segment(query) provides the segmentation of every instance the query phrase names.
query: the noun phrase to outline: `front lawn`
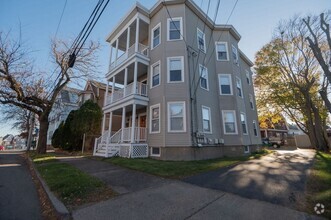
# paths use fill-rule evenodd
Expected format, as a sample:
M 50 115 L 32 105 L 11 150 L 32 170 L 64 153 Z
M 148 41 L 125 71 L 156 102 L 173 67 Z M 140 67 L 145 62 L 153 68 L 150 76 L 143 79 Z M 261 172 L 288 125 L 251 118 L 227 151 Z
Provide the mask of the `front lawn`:
M 325 212 L 321 215 L 331 220 L 331 154 L 329 153 L 317 152 L 315 159 L 307 184 L 307 200 L 308 202 L 307 207 L 307 211 L 311 213 L 316 214 L 314 211 L 314 208 L 317 203 L 324 204 Z
M 96 178 L 89 175 L 68 164 L 59 162 L 54 158 L 45 155 L 34 159 L 37 168 L 42 177 L 45 181 L 52 192 L 70 209 L 71 209 L 80 205 L 107 199 L 115 195 L 115 193 L 110 189 L 101 181 Z
M 253 153 L 252 156 L 232 157 L 227 157 L 216 159 L 205 160 L 195 161 L 164 161 L 147 158 L 145 159 L 130 159 L 117 157 L 102 159 L 113 164 L 140 171 L 148 173 L 159 176 L 171 178 L 182 178 L 203 172 L 208 171 L 214 170 L 220 168 L 229 166 L 250 159 L 254 158 L 258 158 L 262 155 L 266 155 L 272 151 L 263 150 L 262 151 Z

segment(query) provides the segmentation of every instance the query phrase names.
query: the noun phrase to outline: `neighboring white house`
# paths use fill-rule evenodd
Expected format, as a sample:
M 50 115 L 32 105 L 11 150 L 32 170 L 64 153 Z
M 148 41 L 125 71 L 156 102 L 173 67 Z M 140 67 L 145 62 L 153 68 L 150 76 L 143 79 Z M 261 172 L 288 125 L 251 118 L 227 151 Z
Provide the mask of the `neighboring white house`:
M 81 90 L 76 89 L 68 87 L 65 87 L 60 93 L 56 101 L 53 106 L 52 110 L 49 116 L 49 125 L 47 137 L 47 145 L 50 146 L 51 144 L 51 140 L 54 132 L 58 127 L 62 121 L 65 121 L 70 112 L 79 108 L 79 95 L 81 91 Z

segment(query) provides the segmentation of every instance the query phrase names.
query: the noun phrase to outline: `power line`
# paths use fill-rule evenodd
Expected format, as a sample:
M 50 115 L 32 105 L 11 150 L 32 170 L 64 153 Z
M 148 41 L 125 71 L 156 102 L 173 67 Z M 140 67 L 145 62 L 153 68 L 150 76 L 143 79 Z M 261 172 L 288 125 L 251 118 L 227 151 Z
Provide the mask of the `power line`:
M 56 30 L 54 38 L 56 38 L 58 32 L 62 19 L 62 18 L 64 14 L 67 3 L 67 0 L 65 0 L 65 3 L 63 8 L 62 11 L 58 24 Z

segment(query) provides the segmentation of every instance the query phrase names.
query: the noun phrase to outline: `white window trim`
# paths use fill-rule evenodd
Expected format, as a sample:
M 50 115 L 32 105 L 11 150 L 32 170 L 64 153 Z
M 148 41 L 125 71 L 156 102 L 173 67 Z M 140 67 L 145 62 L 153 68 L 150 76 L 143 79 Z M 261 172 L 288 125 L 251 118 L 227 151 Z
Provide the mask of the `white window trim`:
M 229 61 L 229 56 L 228 43 L 226 42 L 219 41 L 215 42 L 216 60 L 219 61 Z M 226 60 L 222 60 L 218 59 L 218 54 L 217 45 L 220 44 L 225 44 L 226 48 L 227 59 Z
M 167 21 L 167 41 L 174 41 L 183 40 L 183 21 L 182 17 L 177 17 L 173 18 L 168 18 Z M 178 39 L 170 39 L 170 33 L 169 35 L 170 29 L 170 22 L 173 21 L 180 21 L 180 38 Z
M 220 90 L 219 94 L 223 96 L 229 96 L 233 95 L 233 90 L 232 79 L 232 75 L 230 74 L 218 74 L 218 79 L 219 83 L 218 81 L 219 86 L 219 90 Z M 228 94 L 222 94 L 221 85 L 220 77 L 222 76 L 229 76 L 230 82 L 230 92 L 232 93 Z
M 161 22 L 159 23 L 152 29 L 151 34 L 152 38 L 151 43 L 151 50 L 152 50 L 157 47 L 161 44 L 161 35 L 162 37 L 161 30 Z M 159 40 L 160 38 L 159 43 L 159 44 L 154 47 L 153 43 L 154 37 L 154 30 L 158 28 L 160 28 L 159 35 Z
M 223 125 L 224 135 L 238 135 L 238 129 L 236 115 L 236 111 L 234 110 L 222 110 L 222 119 Z M 230 112 L 234 114 L 235 131 L 235 133 L 230 133 L 226 132 L 225 123 L 224 117 L 225 113 L 227 113 Z
M 161 155 L 161 147 L 151 147 L 150 150 L 150 154 L 151 156 L 160 157 Z M 159 154 L 153 154 L 153 150 L 152 149 L 154 148 L 159 148 Z
M 167 57 L 167 83 L 183 83 L 185 81 L 184 78 L 184 57 L 182 56 L 179 56 L 175 57 Z M 181 59 L 181 64 L 182 68 L 181 75 L 181 81 L 170 81 L 170 60 L 172 59 Z
M 237 96 L 243 99 L 244 94 L 243 93 L 242 81 L 241 80 L 239 77 L 236 77 L 236 86 Z M 241 96 L 239 96 L 239 94 L 237 90 L 238 89 L 237 84 L 237 80 L 239 80 L 241 93 Z
M 212 125 L 211 116 L 211 112 L 210 107 L 204 106 L 202 104 L 202 129 L 203 133 L 208 134 L 212 134 Z M 203 116 L 203 109 L 207 109 L 209 113 L 209 119 L 210 131 L 208 132 L 204 131 L 203 126 L 203 119 L 204 121 Z
M 260 136 L 257 134 L 259 133 L 256 121 L 254 119 L 253 122 L 253 133 L 255 137 L 256 137 Z M 256 128 L 256 134 L 255 136 L 254 131 Z M 255 125 L 255 126 L 254 127 L 254 125 Z
M 160 103 L 150 106 L 150 113 L 149 128 L 150 126 L 149 133 L 151 134 L 155 134 L 160 133 L 161 123 L 161 112 Z M 155 108 L 159 108 L 159 127 L 158 131 L 152 131 L 152 122 L 153 116 L 152 118 L 153 111 L 151 111 Z
M 200 83 L 199 81 L 200 87 L 200 88 L 205 89 L 203 90 L 209 91 L 209 76 L 207 67 L 203 66 L 204 65 L 199 64 L 199 68 L 200 80 L 199 79 Z M 203 68 L 206 70 L 206 76 L 207 88 L 203 88 L 201 85 L 201 77 L 202 79 L 201 75 L 202 76 L 200 71 L 202 67 Z
M 232 49 L 231 53 L 233 53 L 235 50 L 237 59 L 232 61 L 237 65 L 239 65 L 239 64 L 238 49 L 233 45 L 232 44 Z
M 248 70 L 244 70 L 246 71 L 246 83 L 248 78 L 249 83 L 248 81 L 248 85 L 251 85 L 251 81 L 250 72 Z
M 248 135 L 248 131 L 247 120 L 246 114 L 243 112 L 241 112 L 240 115 L 240 120 L 241 130 L 242 128 L 241 115 L 244 115 L 245 122 L 246 132 L 245 134 L 242 130 L 243 135 Z
M 197 41 L 198 49 L 204 53 L 206 53 L 206 44 L 205 37 L 205 33 L 198 28 L 197 29 Z M 203 49 L 199 48 L 199 37 L 198 32 L 202 33 L 203 34 L 204 48 Z
M 251 146 L 248 145 L 244 146 L 244 153 L 250 153 L 250 147 Z M 247 147 L 247 152 L 245 148 Z
M 249 94 L 249 98 L 250 108 L 253 110 L 255 110 L 254 103 L 254 99 L 252 94 Z M 251 105 L 252 102 L 252 107 Z
M 161 62 L 160 60 L 156 62 L 151 65 L 151 70 L 150 74 L 151 72 L 150 76 L 151 74 L 150 79 L 150 89 L 160 86 L 161 82 Z M 159 65 L 159 84 L 155 86 L 153 86 L 153 70 L 154 66 L 157 66 L 155 65 Z
M 179 133 L 186 132 L 186 108 L 185 101 L 176 101 L 174 102 L 168 102 L 167 105 L 167 117 L 168 133 Z M 170 123 L 171 122 L 170 117 L 170 105 L 172 104 L 183 104 L 183 130 L 173 130 L 169 129 L 171 128 Z

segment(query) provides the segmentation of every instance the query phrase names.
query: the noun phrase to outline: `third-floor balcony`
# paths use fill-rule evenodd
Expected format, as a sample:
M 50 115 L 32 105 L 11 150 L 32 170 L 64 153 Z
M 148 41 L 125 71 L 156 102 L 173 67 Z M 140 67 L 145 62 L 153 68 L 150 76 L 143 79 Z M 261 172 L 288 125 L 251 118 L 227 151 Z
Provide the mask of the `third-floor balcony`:
M 132 57 L 137 56 L 141 58 L 149 61 L 149 49 L 148 45 L 149 39 L 149 24 L 143 20 L 138 17 L 133 20 L 124 28 L 119 31 L 116 35 L 114 33 L 114 38 L 110 39 L 111 51 L 110 59 L 109 70 L 108 74 L 110 74 L 117 70 L 120 66 L 125 65 L 126 61 L 130 61 Z

